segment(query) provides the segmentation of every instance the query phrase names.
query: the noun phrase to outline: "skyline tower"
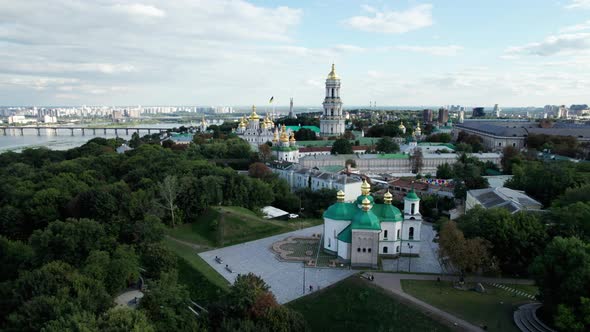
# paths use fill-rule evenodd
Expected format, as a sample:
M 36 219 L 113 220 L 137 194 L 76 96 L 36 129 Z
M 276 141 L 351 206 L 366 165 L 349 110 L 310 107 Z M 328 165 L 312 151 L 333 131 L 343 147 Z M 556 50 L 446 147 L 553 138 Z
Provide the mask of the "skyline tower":
M 343 134 L 345 130 L 345 118 L 342 111 L 342 102 L 340 96 L 340 92 L 341 82 L 339 77 L 335 71 L 335 65 L 332 63 L 332 68 L 326 80 L 325 87 L 326 85 L 326 96 L 323 103 L 324 111 L 320 123 L 320 136 L 338 136 Z

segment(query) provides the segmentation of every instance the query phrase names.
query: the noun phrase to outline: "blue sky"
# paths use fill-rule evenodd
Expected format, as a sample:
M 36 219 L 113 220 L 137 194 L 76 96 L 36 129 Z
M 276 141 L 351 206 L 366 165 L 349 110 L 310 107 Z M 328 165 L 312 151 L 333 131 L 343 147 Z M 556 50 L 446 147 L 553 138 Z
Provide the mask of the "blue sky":
M 536 1 L 529 0 L 363 1 L 330 0 L 324 1 L 162 0 L 32 0 L 20 1 L 0 0 L 0 105 L 153 105 L 157 104 L 214 105 L 239 105 L 262 104 L 273 94 L 278 105 L 287 105 L 291 95 L 297 105 L 319 106 L 322 102 L 324 81 L 333 60 L 342 79 L 342 97 L 345 105 L 367 105 L 371 100 L 383 105 L 466 105 L 541 106 L 547 104 L 590 103 L 590 0 Z

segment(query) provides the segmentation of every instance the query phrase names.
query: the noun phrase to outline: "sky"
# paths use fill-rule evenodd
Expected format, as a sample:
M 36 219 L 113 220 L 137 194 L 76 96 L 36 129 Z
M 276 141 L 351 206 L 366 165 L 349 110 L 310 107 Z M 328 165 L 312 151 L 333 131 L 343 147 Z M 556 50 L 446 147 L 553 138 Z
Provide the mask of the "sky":
M 368 105 L 370 101 L 389 106 L 453 105 L 476 106 L 541 106 L 548 104 L 590 103 L 590 0 L 442 0 L 422 1 L 408 0 L 374 1 L 322 0 L 312 1 L 200 0 L 0 0 L 0 105 L 238 105 L 265 104 L 272 95 L 277 105 L 288 105 L 291 96 L 297 106 L 322 106 L 325 79 L 333 62 L 342 81 L 341 95 L 344 105 Z

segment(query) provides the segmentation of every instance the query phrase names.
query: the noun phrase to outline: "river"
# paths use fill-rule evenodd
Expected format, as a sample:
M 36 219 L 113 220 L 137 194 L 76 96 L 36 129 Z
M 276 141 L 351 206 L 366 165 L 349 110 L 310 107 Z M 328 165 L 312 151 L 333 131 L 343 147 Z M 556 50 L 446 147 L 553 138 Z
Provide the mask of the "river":
M 7 130 L 7 135 L 3 136 L 0 129 L 0 152 L 11 151 L 18 152 L 26 148 L 37 147 L 47 147 L 53 150 L 67 150 L 84 144 L 89 140 L 95 137 L 113 138 L 117 137 L 113 129 L 109 129 L 106 134 L 101 130 L 96 130 L 96 135 L 93 134 L 91 130 L 87 130 L 84 137 L 80 130 L 76 131 L 73 137 L 69 130 L 59 130 L 56 136 L 52 130 L 42 130 L 41 136 L 38 136 L 36 130 L 32 129 L 25 129 L 22 137 L 19 131 Z M 141 124 L 129 125 L 129 128 L 170 128 L 191 125 L 186 123 L 159 123 L 157 124 Z M 118 130 L 118 137 L 129 140 L 133 132 L 129 130 L 129 135 L 126 135 L 125 130 Z M 146 130 L 139 133 L 142 136 L 147 134 Z

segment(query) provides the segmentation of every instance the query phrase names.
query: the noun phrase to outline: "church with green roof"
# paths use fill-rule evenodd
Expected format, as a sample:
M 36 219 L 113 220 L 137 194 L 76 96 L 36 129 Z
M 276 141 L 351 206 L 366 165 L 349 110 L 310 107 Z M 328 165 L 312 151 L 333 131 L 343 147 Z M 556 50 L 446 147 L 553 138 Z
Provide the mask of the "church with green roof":
M 387 257 L 397 257 L 401 255 L 418 255 L 420 251 L 420 234 L 422 219 L 419 209 L 420 199 L 412 189 L 404 198 L 404 212 L 392 205 L 392 194 L 388 192 L 384 195 L 384 204 L 376 204 L 370 192 L 371 186 L 364 180 L 361 186 L 361 195 L 351 202 L 345 202 L 344 193 L 340 191 L 337 195 L 337 202 L 330 206 L 324 213 L 324 250 L 337 255 L 339 260 L 348 263 L 353 267 L 378 267 L 378 256 Z

